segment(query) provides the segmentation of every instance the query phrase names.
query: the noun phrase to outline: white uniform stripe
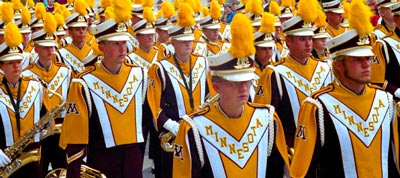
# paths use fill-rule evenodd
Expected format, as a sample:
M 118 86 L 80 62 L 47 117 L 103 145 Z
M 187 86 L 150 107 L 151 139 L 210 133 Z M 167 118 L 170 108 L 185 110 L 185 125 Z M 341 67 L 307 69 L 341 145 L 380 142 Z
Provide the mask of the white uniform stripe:
M 208 156 L 210 161 L 212 164 L 211 169 L 212 167 L 213 174 L 215 178 L 226 178 L 227 176 L 225 172 L 224 166 L 223 166 L 222 162 L 218 149 L 217 149 L 205 139 L 204 138 L 202 139 Z
M 0 105 L 0 115 L 1 115 L 4 128 L 6 144 L 6 146 L 10 146 L 14 144 L 14 140 L 13 136 L 12 125 L 11 123 L 9 114 L 7 110 L 7 108 L 3 103 L 1 104 Z

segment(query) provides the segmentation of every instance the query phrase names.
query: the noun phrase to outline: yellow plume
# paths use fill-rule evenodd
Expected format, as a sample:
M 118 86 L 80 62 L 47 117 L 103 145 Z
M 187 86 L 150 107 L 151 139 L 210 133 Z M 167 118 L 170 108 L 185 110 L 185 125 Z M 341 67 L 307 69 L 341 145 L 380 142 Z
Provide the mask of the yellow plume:
M 148 7 L 152 8 L 154 4 L 154 0 L 143 0 L 142 3 L 143 8 L 144 7 Z
M 317 17 L 315 21 L 315 26 L 320 27 L 326 27 L 327 24 L 326 19 L 326 15 L 322 10 L 318 10 L 317 15 Z
M 94 8 L 95 2 L 95 0 L 90 0 L 89 6 L 92 8 Z
M 208 7 L 204 6 L 206 7 L 203 7 L 202 12 L 203 17 L 208 17 L 206 16 L 210 15 L 210 13 Z
M 180 0 L 174 0 L 174 7 L 175 9 L 179 9 L 180 5 Z
M 141 5 L 142 4 L 142 0 L 134 0 L 134 4 L 140 4 Z
M 46 13 L 46 8 L 43 3 L 40 2 L 36 4 L 35 9 L 35 17 L 38 19 L 43 19 Z
M 9 2 L 4 2 L 1 7 L 2 14 L 2 18 L 5 23 L 7 23 L 13 21 L 14 17 L 14 12 L 13 7 L 12 9 L 13 4 Z
M 178 15 L 177 24 L 178 25 L 182 27 L 191 27 L 195 25 L 195 21 L 193 15 L 193 10 L 189 4 L 187 3 L 182 3 L 178 11 Z
M 266 12 L 264 12 L 262 16 L 261 22 L 261 26 L 259 30 L 261 32 L 266 34 L 270 34 L 275 31 L 275 27 L 274 23 L 276 22 L 274 22 L 275 16 L 273 14 Z
M 218 0 L 218 2 L 221 6 L 222 5 L 225 3 L 225 0 Z
M 122 22 L 126 22 L 129 21 L 132 17 L 131 13 L 132 9 L 131 3 L 129 1 L 123 0 L 116 0 L 115 2 L 114 0 L 113 6 L 112 6 L 114 10 L 115 21 L 118 23 Z
M 54 9 L 56 9 L 60 8 L 61 4 L 60 4 L 57 2 L 55 2 L 54 5 Z
M 62 10 L 61 6 L 57 8 L 54 8 L 54 14 L 58 14 L 56 13 L 61 14 L 62 14 L 63 8 Z
M 162 15 L 162 11 L 160 10 L 158 11 L 157 12 L 156 19 L 162 18 L 163 16 Z
M 86 2 L 84 1 L 86 0 L 75 0 L 74 5 L 74 12 L 79 13 L 79 14 L 84 16 L 88 14 L 87 10 L 86 9 L 88 6 Z
M 275 15 L 276 16 L 282 15 L 281 14 L 281 13 L 279 5 L 275 0 L 272 0 L 269 5 L 269 12 Z
M 73 4 L 74 2 L 74 0 L 67 0 L 68 5 L 69 4 Z
M 60 14 L 56 13 L 54 16 L 55 21 L 56 19 L 56 24 L 59 26 L 63 26 L 65 23 L 64 17 Z
M 300 0 L 298 4 L 297 5 L 298 9 L 297 14 L 299 17 L 300 15 L 304 22 L 313 22 L 317 17 L 317 4 L 316 0 Z
M 197 13 L 199 13 L 202 9 L 201 1 L 199 0 L 194 0 L 195 4 L 194 8 L 193 6 L 193 11 Z
M 144 7 L 143 12 L 143 19 L 144 19 L 148 22 L 149 22 L 153 23 L 155 20 L 154 14 L 151 8 L 149 7 Z
M 232 37 L 231 42 L 231 46 L 228 51 L 233 56 L 236 58 L 245 57 L 255 54 L 254 39 L 252 23 L 251 20 L 245 15 L 240 13 L 235 15 L 230 25 L 231 27 L 231 35 Z
M 31 18 L 31 13 L 29 11 L 27 7 L 23 7 L 21 13 L 21 22 L 24 24 L 28 24 L 30 22 Z
M 106 8 L 104 12 L 105 20 L 107 20 L 113 18 L 114 18 L 114 10 L 112 6 L 110 6 Z
M 70 16 L 70 11 L 67 9 L 66 9 L 62 11 L 62 14 L 64 18 L 68 18 L 66 17 Z
M 221 10 L 221 8 L 218 2 L 216 1 L 218 0 L 213 0 L 210 5 L 210 15 L 212 19 L 221 19 L 222 15 Z
M 17 25 L 13 23 L 8 23 L 6 26 L 4 33 L 5 43 L 10 47 L 16 47 L 22 43 L 23 41 L 22 35 L 19 30 Z
M 51 14 L 53 13 L 47 12 L 44 19 L 44 23 L 43 27 L 44 31 L 48 34 L 54 34 L 56 31 L 57 27 L 57 23 L 53 15 Z
M 195 11 L 194 11 L 195 5 L 196 7 L 194 0 L 184 0 L 181 2 L 185 3 L 189 4 L 189 5 L 192 9 L 192 11 L 197 12 Z
M 164 1 L 161 5 L 162 17 L 167 18 L 169 18 L 176 14 L 175 8 L 174 7 L 170 2 L 166 1 Z M 177 1 L 179 0 L 175 0 Z
M 14 12 L 16 10 L 22 9 L 21 8 L 25 6 L 19 1 L 21 0 L 12 0 Z
M 103 8 L 105 8 L 112 5 L 113 1 L 114 0 L 101 0 L 101 5 L 99 5 Z
M 240 3 L 244 5 L 246 5 L 248 1 L 249 0 L 240 0 Z
M 249 0 L 246 5 L 245 8 L 245 12 L 253 13 L 255 15 L 259 15 L 263 13 L 264 9 L 263 9 L 261 0 Z
M 34 0 L 27 0 L 28 7 L 32 8 L 35 7 L 35 4 Z
M 291 0 L 282 0 L 281 2 L 281 6 L 284 7 L 292 7 L 293 5 L 293 1 Z
M 348 18 L 351 8 L 350 10 L 350 4 L 347 0 L 343 0 L 343 5 L 344 13 L 342 15 L 343 18 Z
M 368 5 L 365 4 L 363 0 L 352 0 L 351 5 L 351 9 L 348 20 L 350 29 L 356 29 L 359 36 L 364 36 L 370 34 L 373 30 L 374 28 L 370 21 L 370 19 L 373 15 L 373 13 Z

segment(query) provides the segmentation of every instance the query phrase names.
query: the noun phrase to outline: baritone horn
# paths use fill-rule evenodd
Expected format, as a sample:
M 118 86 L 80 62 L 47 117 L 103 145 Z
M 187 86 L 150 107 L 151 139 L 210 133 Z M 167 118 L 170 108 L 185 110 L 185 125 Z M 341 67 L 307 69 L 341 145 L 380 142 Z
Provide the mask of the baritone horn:
M 173 152 L 174 150 L 174 142 L 175 136 L 173 133 L 169 132 L 167 133 L 161 133 L 159 137 L 160 139 L 160 144 L 163 150 L 167 152 Z M 193 112 L 195 112 L 199 111 L 207 107 L 212 103 L 218 100 L 219 98 L 219 94 L 215 94 L 215 95 L 209 98 L 201 105 Z

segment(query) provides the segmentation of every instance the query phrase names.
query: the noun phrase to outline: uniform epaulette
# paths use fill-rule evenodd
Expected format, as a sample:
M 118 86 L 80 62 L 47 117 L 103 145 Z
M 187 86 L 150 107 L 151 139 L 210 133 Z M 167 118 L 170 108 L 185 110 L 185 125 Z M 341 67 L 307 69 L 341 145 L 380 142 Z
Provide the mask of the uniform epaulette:
M 190 119 L 191 118 L 197 115 L 203 115 L 209 112 L 210 110 L 210 106 L 211 105 L 207 106 L 200 110 L 194 112 L 190 114 L 189 115 Z
M 376 84 L 369 83 L 366 85 L 372 88 L 383 90 L 386 89 L 382 86 L 380 86 Z M 386 83 L 386 82 L 385 81 L 385 83 Z
M 38 81 L 40 81 L 38 79 L 33 77 L 34 76 L 21 76 L 21 79 L 27 81 L 33 80 Z
M 285 62 L 285 58 L 281 58 L 280 60 L 275 62 L 271 62 L 270 65 L 274 65 L 275 66 L 283 64 Z
M 78 74 L 77 74 L 76 78 L 80 78 L 85 75 L 95 70 L 96 66 L 92 65 L 87 67 L 86 66 L 85 70 L 84 70 Z
M 139 67 L 133 63 L 131 63 L 129 59 L 125 59 L 127 60 L 124 60 L 124 64 L 131 67 Z
M 152 49 L 158 50 L 159 48 L 155 46 L 151 46 L 154 48 Z
M 248 102 L 249 105 L 255 108 L 269 108 L 269 105 L 258 103 L 256 103 Z
M 329 84 L 324 88 L 319 90 L 314 93 L 312 93 L 310 97 L 315 99 L 316 98 L 321 95 L 325 93 L 327 93 L 333 91 L 335 87 L 333 87 L 335 86 L 331 83 Z
M 194 53 L 192 52 L 191 54 L 197 57 L 203 57 L 203 55 L 202 54 Z
M 204 42 L 199 39 L 197 40 L 192 41 L 195 43 L 206 43 Z

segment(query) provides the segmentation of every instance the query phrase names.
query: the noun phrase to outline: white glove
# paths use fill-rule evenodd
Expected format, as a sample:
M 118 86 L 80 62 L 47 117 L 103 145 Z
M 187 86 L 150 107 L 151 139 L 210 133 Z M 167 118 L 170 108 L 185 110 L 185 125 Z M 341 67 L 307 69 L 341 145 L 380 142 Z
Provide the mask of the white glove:
M 163 126 L 166 129 L 172 133 L 176 136 L 179 129 L 179 123 L 171 119 L 168 119 Z
M 3 152 L 4 151 L 0 149 L 0 167 L 5 167 L 7 165 L 11 163 L 11 161 L 7 155 Z
M 397 89 L 394 94 L 395 97 L 400 99 L 400 89 Z

